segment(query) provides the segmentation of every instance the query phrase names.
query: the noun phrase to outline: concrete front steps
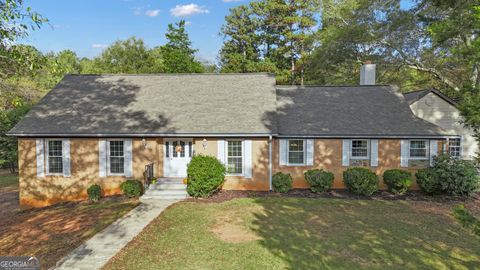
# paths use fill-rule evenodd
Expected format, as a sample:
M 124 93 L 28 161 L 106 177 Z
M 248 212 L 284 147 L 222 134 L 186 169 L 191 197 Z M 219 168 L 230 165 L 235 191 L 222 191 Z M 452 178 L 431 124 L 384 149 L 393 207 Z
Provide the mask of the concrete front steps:
M 151 184 L 144 194 L 141 198 L 141 200 L 154 200 L 156 199 L 161 200 L 184 199 L 189 197 L 187 191 L 187 185 L 183 184 L 183 178 L 159 178 L 155 184 Z

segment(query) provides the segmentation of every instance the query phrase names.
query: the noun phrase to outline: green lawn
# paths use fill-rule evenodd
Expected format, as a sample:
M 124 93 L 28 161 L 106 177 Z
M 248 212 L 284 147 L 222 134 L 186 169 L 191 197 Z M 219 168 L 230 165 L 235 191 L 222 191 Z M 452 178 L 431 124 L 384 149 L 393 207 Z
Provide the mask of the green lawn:
M 18 175 L 7 175 L 3 176 L 0 176 L 0 188 L 9 186 L 18 185 Z
M 462 228 L 450 215 L 451 206 L 439 203 L 425 202 L 328 199 L 312 199 L 272 197 L 266 198 L 237 199 L 222 203 L 180 203 L 168 209 L 148 227 L 107 265 L 107 269 L 331 269 L 480 269 L 480 239 Z

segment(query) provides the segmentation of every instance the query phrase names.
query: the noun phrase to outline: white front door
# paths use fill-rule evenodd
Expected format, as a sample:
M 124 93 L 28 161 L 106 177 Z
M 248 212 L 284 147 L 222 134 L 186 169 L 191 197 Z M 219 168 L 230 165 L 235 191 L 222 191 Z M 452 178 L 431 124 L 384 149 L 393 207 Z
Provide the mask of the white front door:
M 187 177 L 187 165 L 190 161 L 192 156 L 193 150 L 192 139 L 174 138 L 176 139 L 165 139 L 164 144 L 164 177 Z

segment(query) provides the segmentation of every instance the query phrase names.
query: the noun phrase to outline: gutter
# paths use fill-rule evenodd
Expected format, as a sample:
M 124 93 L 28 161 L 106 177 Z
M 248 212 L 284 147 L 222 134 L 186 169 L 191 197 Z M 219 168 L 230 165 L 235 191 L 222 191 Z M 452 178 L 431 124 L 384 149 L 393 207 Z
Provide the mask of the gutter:
M 269 162 L 268 166 L 269 170 L 269 189 L 271 192 L 272 188 L 272 148 L 273 140 L 271 134 L 269 137 Z
M 179 138 L 202 137 L 250 137 L 248 138 L 257 137 L 261 137 L 272 136 L 272 133 L 250 133 L 246 134 L 242 133 L 176 133 L 170 133 L 166 134 L 158 133 L 95 133 L 89 134 L 67 133 L 7 133 L 6 136 L 27 137 L 66 137 L 70 138 L 81 137 L 103 137 L 107 138 L 124 137 L 136 137 L 140 138 L 149 137 L 172 137 Z

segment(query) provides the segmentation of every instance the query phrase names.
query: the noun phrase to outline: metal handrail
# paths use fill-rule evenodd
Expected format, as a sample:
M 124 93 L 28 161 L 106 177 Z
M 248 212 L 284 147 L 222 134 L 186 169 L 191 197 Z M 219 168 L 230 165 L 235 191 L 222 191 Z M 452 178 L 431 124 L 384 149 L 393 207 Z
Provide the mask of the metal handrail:
M 152 179 L 154 176 L 154 164 L 152 163 L 145 165 L 144 178 L 144 184 L 145 188 L 148 188 L 150 186 Z

